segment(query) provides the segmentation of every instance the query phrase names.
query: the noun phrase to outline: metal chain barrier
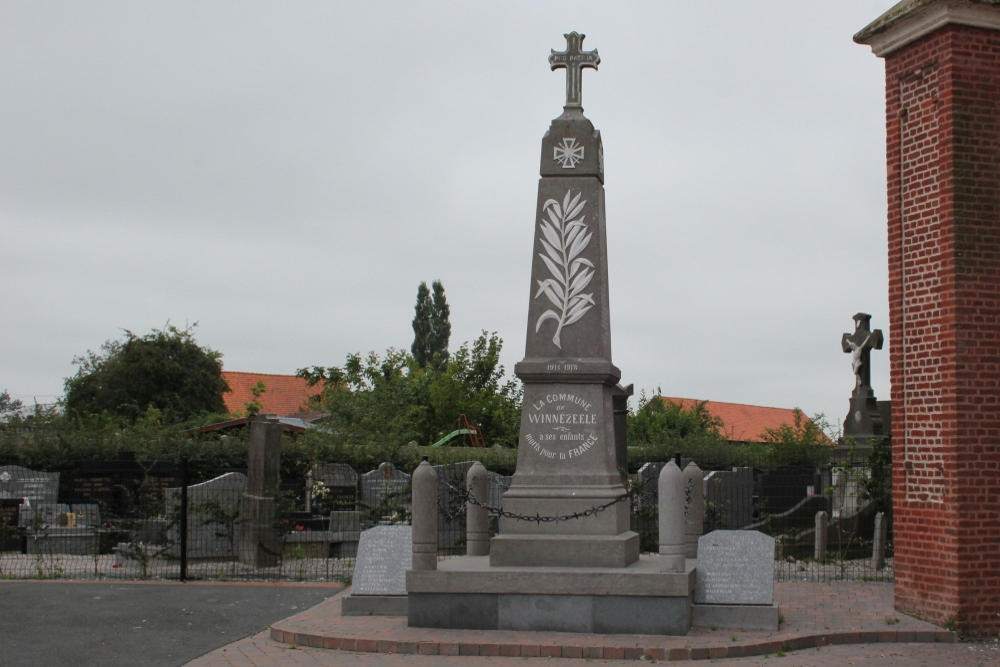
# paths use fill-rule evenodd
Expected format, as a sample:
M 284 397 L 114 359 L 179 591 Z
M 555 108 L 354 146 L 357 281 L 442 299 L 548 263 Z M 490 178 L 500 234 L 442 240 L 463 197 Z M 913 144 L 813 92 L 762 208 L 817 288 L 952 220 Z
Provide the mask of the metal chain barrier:
M 645 500 L 657 494 L 656 490 L 650 491 L 644 494 L 637 493 L 655 478 L 650 478 L 640 485 L 602 505 L 592 507 L 581 512 L 575 512 L 571 514 L 551 516 L 533 515 L 522 515 L 507 511 L 502 508 L 479 502 L 471 493 L 475 486 L 475 480 L 465 491 L 444 481 L 443 484 L 464 501 L 482 507 L 492 513 L 510 519 L 540 523 L 547 523 L 565 521 L 583 518 L 594 515 L 626 500 Z M 447 515 L 438 501 L 439 510 Z

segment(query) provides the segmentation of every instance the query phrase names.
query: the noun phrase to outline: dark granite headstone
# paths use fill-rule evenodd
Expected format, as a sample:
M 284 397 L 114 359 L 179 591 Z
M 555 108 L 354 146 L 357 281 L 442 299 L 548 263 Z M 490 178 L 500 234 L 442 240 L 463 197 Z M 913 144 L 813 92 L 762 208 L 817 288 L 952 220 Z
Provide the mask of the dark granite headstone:
M 318 489 L 318 485 L 322 482 L 323 487 L 322 498 L 315 494 L 311 500 L 313 510 L 321 514 L 327 514 L 331 511 L 351 511 L 356 508 L 358 496 L 358 475 L 350 466 L 340 463 L 317 465 L 312 472 L 312 479 L 313 489 Z
M 352 583 L 352 595 L 359 596 L 367 595 L 378 596 L 406 595 L 406 571 L 412 567 L 412 527 L 408 525 L 375 526 L 361 533 Z
M 23 531 L 19 531 L 19 515 L 21 504 L 20 499 L 0 499 L 0 551 L 21 551 L 23 547 Z
M 461 492 L 465 490 L 467 473 L 475 462 L 469 461 L 433 466 L 438 478 L 438 508 L 439 512 L 438 521 L 439 548 L 446 549 L 452 549 L 461 548 L 464 553 L 465 543 L 464 539 L 466 525 L 465 502 L 464 497 Z
M 21 503 L 20 499 L 0 499 L 0 526 L 15 527 L 19 526 L 19 514 Z
M 694 602 L 700 604 L 769 605 L 773 604 L 774 558 L 774 538 L 757 531 L 741 531 L 717 530 L 702 536 L 698 544 L 698 561 Z

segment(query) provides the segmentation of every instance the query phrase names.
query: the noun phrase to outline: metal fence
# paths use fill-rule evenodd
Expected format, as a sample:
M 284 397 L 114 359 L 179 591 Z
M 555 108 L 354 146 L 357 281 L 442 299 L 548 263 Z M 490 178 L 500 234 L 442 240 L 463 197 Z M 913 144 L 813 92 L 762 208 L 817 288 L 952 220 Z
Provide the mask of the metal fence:
M 376 524 L 409 522 L 410 476 L 387 464 L 361 475 L 342 464 L 318 466 L 304 479 L 283 479 L 276 497 L 266 500 L 247 494 L 246 469 L 207 470 L 188 468 L 186 464 L 127 460 L 78 462 L 61 470 L 41 471 L 0 464 L 0 577 L 15 578 L 338 581 L 350 580 L 361 531 Z M 775 571 L 777 580 L 892 580 L 891 528 L 883 568 L 872 560 L 874 516 L 879 504 L 867 497 L 871 472 L 866 463 L 846 460 L 816 468 L 784 467 L 771 469 L 751 466 L 703 471 L 706 500 L 705 529 L 756 529 L 776 537 Z M 439 552 L 442 556 L 465 553 L 465 509 L 462 495 L 470 462 L 436 467 L 439 479 Z M 632 529 L 639 533 L 643 552 L 658 551 L 656 480 L 663 463 L 648 463 L 631 476 Z M 511 478 L 489 473 L 489 505 L 499 507 Z M 816 558 L 816 514 L 823 510 L 829 517 L 824 551 Z M 490 526 L 494 535 L 499 524 L 495 517 Z
M 775 573 L 777 580 L 837 581 L 891 581 L 894 575 L 890 500 L 887 493 L 891 485 L 887 479 L 873 481 L 872 468 L 866 457 L 847 455 L 816 467 L 794 466 L 767 467 L 750 465 L 717 469 L 703 466 L 705 501 L 705 533 L 718 529 L 757 530 L 774 537 L 776 542 Z M 655 481 L 664 463 L 649 463 L 640 468 L 633 481 L 634 487 L 649 489 L 633 501 L 632 528 L 640 534 L 642 552 L 658 552 L 658 511 Z M 885 511 L 886 537 L 876 554 L 876 514 Z M 818 523 L 816 515 L 825 512 L 825 521 Z M 888 470 L 876 470 L 875 475 L 888 474 Z

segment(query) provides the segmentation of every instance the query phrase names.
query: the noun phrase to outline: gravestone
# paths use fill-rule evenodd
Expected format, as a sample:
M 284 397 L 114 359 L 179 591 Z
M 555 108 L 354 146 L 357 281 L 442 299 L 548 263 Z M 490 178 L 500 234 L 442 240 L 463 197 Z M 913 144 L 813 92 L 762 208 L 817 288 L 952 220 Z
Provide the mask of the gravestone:
M 700 627 L 733 628 L 748 630 L 778 630 L 779 610 L 773 601 L 775 538 L 756 531 L 717 530 L 700 537 L 698 549 L 698 562 L 694 595 L 693 624 Z
M 16 465 L 8 465 L 0 467 L 0 499 L 17 499 L 26 498 L 33 505 L 37 502 L 57 503 L 60 472 L 53 473 L 36 471 Z
M 757 531 L 740 531 L 718 530 L 701 537 L 699 541 L 699 554 L 695 593 L 695 604 L 756 605 L 769 605 L 773 603 L 774 538 Z
M 133 458 L 124 456 L 118 460 L 98 461 L 82 461 L 78 470 L 69 474 L 67 500 L 72 503 L 97 503 L 108 513 L 120 516 L 134 516 L 140 508 L 148 513 L 160 514 L 166 489 L 177 485 L 178 479 L 171 463 L 141 464 Z
M 412 565 L 412 527 L 407 525 L 376 526 L 361 533 L 351 587 L 351 595 L 342 601 L 342 614 L 347 615 L 406 615 L 406 573 Z
M 247 475 L 231 472 L 202 483 L 188 487 L 188 558 L 229 559 L 237 557 L 242 523 L 242 502 L 247 490 Z M 165 553 L 171 557 L 180 557 L 180 521 L 171 521 L 167 534 L 167 548 Z M 180 514 L 180 488 L 169 488 L 166 500 L 168 518 L 177 519 Z
M 0 499 L 0 551 L 21 551 L 24 547 L 23 533 L 20 529 L 19 517 L 21 509 L 22 499 Z
M 489 484 L 489 494 L 487 502 L 492 508 L 501 508 L 503 497 L 512 482 L 512 477 L 502 475 L 492 472 L 488 472 Z
M 637 472 L 637 483 L 639 486 L 639 497 L 637 497 L 635 502 L 637 511 L 649 508 L 657 508 L 658 499 L 656 493 L 659 476 L 663 468 L 666 464 L 663 462 L 647 462 L 641 466 Z M 654 494 L 644 498 L 640 497 L 650 493 Z
M 780 466 L 758 476 L 760 506 L 763 512 L 771 515 L 780 514 L 793 508 L 805 499 L 810 496 L 810 486 L 813 491 L 821 486 L 821 475 L 816 473 L 814 469 L 798 466 Z
M 464 495 L 460 492 L 464 492 L 466 485 L 466 475 L 474 462 L 469 461 L 442 465 L 432 466 L 437 474 L 438 484 L 438 507 L 439 511 L 438 528 L 438 544 L 440 549 L 459 549 L 464 552 L 464 541 L 466 520 Z
M 707 473 L 704 480 L 706 507 L 706 526 L 724 529 L 740 529 L 752 524 L 754 507 L 753 498 L 753 469 L 748 467 L 735 467 L 730 471 L 712 471 Z
M 361 477 L 362 502 L 370 508 L 376 508 L 386 515 L 390 515 L 399 509 L 409 510 L 411 502 L 409 495 L 410 475 L 397 469 L 390 463 L 384 462 L 375 470 L 365 473 Z
M 358 475 L 349 465 L 341 463 L 329 463 L 315 466 L 312 471 L 312 488 L 315 489 L 320 482 L 324 486 L 325 497 L 319 498 L 312 496 L 311 501 L 311 507 L 313 511 L 322 514 L 327 514 L 332 511 L 353 511 L 356 507 L 358 496 Z

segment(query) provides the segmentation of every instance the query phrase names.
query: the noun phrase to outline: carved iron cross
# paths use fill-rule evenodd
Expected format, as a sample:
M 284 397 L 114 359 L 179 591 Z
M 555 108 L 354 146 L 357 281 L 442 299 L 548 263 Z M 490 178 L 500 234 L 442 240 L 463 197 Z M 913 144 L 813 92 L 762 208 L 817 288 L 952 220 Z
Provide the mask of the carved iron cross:
M 549 61 L 552 71 L 561 68 L 566 68 L 566 107 L 582 108 L 582 68 L 588 67 L 596 70 L 601 62 L 597 50 L 581 51 L 582 42 L 586 36 L 575 31 L 564 35 L 567 41 L 567 50 L 562 52 L 551 50 Z
M 871 389 L 870 370 L 870 350 L 883 348 L 883 335 L 881 330 L 870 331 L 870 324 L 871 315 L 864 313 L 858 313 L 854 316 L 855 326 L 855 333 L 842 335 L 842 348 L 843 352 L 852 354 L 852 368 L 856 377 L 855 395 L 859 395 Z

